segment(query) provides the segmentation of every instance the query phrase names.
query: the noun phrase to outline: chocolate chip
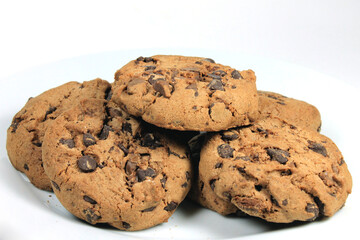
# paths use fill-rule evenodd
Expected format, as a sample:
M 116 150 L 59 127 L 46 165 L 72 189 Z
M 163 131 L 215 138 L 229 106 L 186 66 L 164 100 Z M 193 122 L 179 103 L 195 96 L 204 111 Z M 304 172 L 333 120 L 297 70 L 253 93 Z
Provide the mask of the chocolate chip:
M 178 205 L 179 204 L 173 201 L 171 201 L 168 205 L 164 207 L 164 210 L 167 211 L 172 211 L 176 209 Z
M 123 221 L 123 223 L 122 221 L 123 228 L 128 229 L 132 226 L 128 223 Z
M 171 95 L 172 87 L 169 83 L 164 80 L 157 80 L 153 85 L 153 87 L 155 91 L 160 93 L 162 97 L 163 96 L 169 98 Z
M 28 165 L 25 163 L 23 167 L 24 169 L 28 171 L 29 169 Z
M 274 148 L 269 148 L 267 149 L 266 150 L 268 155 L 270 156 L 271 160 L 275 160 L 282 164 L 284 164 L 289 160 L 286 158 L 290 156 L 289 152 L 280 149 Z
M 281 105 L 287 105 L 285 103 L 281 101 L 279 101 L 275 102 Z
M 87 210 L 83 210 L 83 212 L 85 215 L 86 221 L 92 224 L 94 223 L 102 217 L 96 214 L 95 213 L 92 209 L 85 209 Z
M 249 156 L 238 156 L 234 159 L 236 160 L 240 159 L 246 161 L 250 161 L 251 160 Z
M 119 143 L 117 145 L 123 152 L 125 157 L 126 156 L 127 156 L 129 152 L 129 151 L 123 144 Z
M 136 61 L 143 61 L 144 59 L 145 58 L 141 56 L 137 58 Z
M 10 127 L 12 128 L 11 133 L 15 133 L 17 129 L 20 122 L 24 120 L 20 118 L 15 118 L 12 123 Z
M 105 98 L 104 96 L 105 100 L 110 101 L 112 97 L 113 93 L 111 87 L 110 87 L 106 89 L 105 92 Z
M 218 168 L 222 168 L 223 167 L 223 163 L 221 162 L 219 162 L 215 164 L 215 168 L 217 169 Z
M 309 219 L 306 220 L 309 221 L 314 221 L 319 215 L 319 208 L 315 205 L 317 204 L 314 204 L 308 203 L 306 207 L 305 208 L 306 212 L 313 213 L 314 213 L 314 217 L 313 217 Z
M 128 133 L 132 134 L 132 125 L 130 123 L 126 122 L 122 124 L 122 132 L 130 132 Z
M 140 211 L 143 212 L 151 212 L 152 211 L 157 207 L 155 206 L 151 207 L 150 207 L 146 209 Z
M 221 139 L 225 141 L 232 141 L 238 139 L 239 135 L 238 137 L 238 134 L 230 132 L 225 132 L 221 133 Z
M 286 199 L 285 198 L 282 202 L 282 205 L 285 206 L 288 204 L 288 200 Z
M 125 172 L 127 175 L 131 175 L 137 168 L 137 163 L 135 162 L 133 162 L 129 160 L 126 163 L 125 168 Z
M 263 187 L 262 185 L 255 185 L 255 189 L 258 191 L 261 191 Z
M 83 199 L 85 199 L 83 200 L 92 204 L 97 204 L 97 202 L 93 199 L 86 195 L 84 195 Z
M 181 186 L 181 187 L 186 188 L 188 185 L 187 181 L 186 183 L 185 181 Z
M 273 95 L 269 95 L 271 94 L 267 95 L 267 97 L 275 100 L 279 100 L 279 98 Z
M 56 182 L 52 181 L 51 181 L 53 188 L 58 189 L 56 190 L 60 191 L 60 188 Z
M 227 144 L 222 144 L 218 146 L 217 149 L 219 156 L 223 158 L 231 158 L 233 157 L 233 153 L 234 149 L 229 146 L 231 145 Z
M 284 170 L 280 172 L 280 176 L 288 176 L 292 175 L 292 171 L 289 169 L 285 169 L 287 170 Z
M 65 145 L 67 145 L 68 148 L 73 148 L 75 147 L 75 143 L 73 139 L 66 139 L 62 138 L 58 141 L 62 144 Z
M 165 185 L 167 180 L 167 176 L 165 174 L 161 180 L 160 178 L 160 182 L 163 188 L 165 188 Z
M 215 187 L 215 185 L 216 179 L 213 179 L 209 181 L 210 188 L 214 191 Z
M 109 134 L 110 131 L 114 131 L 113 130 L 110 126 L 106 125 L 104 125 L 98 137 L 101 140 L 106 140 L 108 138 Z
M 156 60 L 151 57 L 145 57 L 143 60 L 143 62 L 152 62 L 156 63 Z
M 34 140 L 33 139 L 32 144 L 38 147 L 41 147 L 42 145 L 41 141 L 40 143 L 39 140 Z
M 325 157 L 329 156 L 327 155 L 327 151 L 325 147 L 322 144 L 318 143 L 308 140 L 308 143 L 311 144 L 307 147 L 311 150 L 324 156 Z
M 234 69 L 231 73 L 231 77 L 234 79 L 243 79 L 243 78 L 240 73 L 239 71 L 235 70 Z
M 138 169 L 136 173 L 137 177 L 138 177 L 138 181 L 141 182 L 145 180 L 147 176 L 148 177 L 154 178 L 156 175 L 156 174 L 155 170 L 149 167 L 148 168 L 144 170 L 142 169 Z
M 156 66 L 145 66 L 145 71 L 149 71 L 157 69 L 156 68 Z
M 152 133 L 147 133 L 142 139 L 141 145 L 145 147 L 149 147 L 150 149 L 154 149 L 158 147 L 163 146 L 161 144 L 155 137 Z
M 83 136 L 83 142 L 86 147 L 96 144 L 96 139 L 89 133 L 85 133 Z
M 147 81 L 152 85 L 157 81 L 154 79 L 156 77 L 153 75 L 151 75 L 148 79 Z
M 215 61 L 213 59 L 209 58 L 204 58 L 203 61 L 206 61 L 211 63 L 215 63 Z
M 195 64 L 197 64 L 202 65 L 203 63 L 199 61 L 196 61 Z
M 217 79 L 213 79 L 208 85 L 208 87 L 212 90 L 217 90 L 224 91 L 223 85 L 221 81 L 222 80 Z
M 81 171 L 86 173 L 91 172 L 95 170 L 97 166 L 97 162 L 96 161 L 93 157 L 89 155 L 84 155 L 86 156 L 83 156 L 77 160 L 77 164 Z
M 44 122 L 47 118 L 47 116 L 56 111 L 57 108 L 55 107 L 51 107 L 51 105 L 47 111 L 46 112 L 43 120 Z

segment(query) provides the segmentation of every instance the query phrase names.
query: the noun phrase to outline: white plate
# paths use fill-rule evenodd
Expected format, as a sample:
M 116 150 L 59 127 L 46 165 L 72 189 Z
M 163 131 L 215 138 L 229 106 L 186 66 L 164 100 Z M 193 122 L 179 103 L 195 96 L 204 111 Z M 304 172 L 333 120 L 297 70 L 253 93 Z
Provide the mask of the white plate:
M 330 77 L 301 67 L 275 60 L 233 52 L 225 52 L 194 49 L 181 50 L 177 49 L 137 50 L 112 52 L 83 56 L 52 63 L 29 70 L 0 81 L 0 205 L 0 239 L 120 239 L 225 239 L 232 238 L 261 239 L 265 237 L 269 239 L 295 238 L 307 236 L 311 239 L 317 237 L 332 239 L 355 230 L 356 217 L 360 214 L 358 205 L 359 199 L 357 180 L 359 174 L 358 151 L 360 131 L 357 124 L 360 120 L 359 107 L 360 100 L 356 89 Z M 210 57 L 221 63 L 240 69 L 252 69 L 256 72 L 258 89 L 273 91 L 308 102 L 317 106 L 323 117 L 322 133 L 332 139 L 342 151 L 353 177 L 354 185 L 353 192 L 349 197 L 345 207 L 331 218 L 311 223 L 298 223 L 286 225 L 268 223 L 257 219 L 243 219 L 235 217 L 223 217 L 186 200 L 178 209 L 168 222 L 147 230 L 135 232 L 124 232 L 108 227 L 92 226 L 75 218 L 61 206 L 54 194 L 36 189 L 24 176 L 12 168 L 7 156 L 5 147 L 6 131 L 14 114 L 21 109 L 29 97 L 35 96 L 48 89 L 70 81 L 84 81 L 99 77 L 112 82 L 114 72 L 127 62 L 139 56 L 149 56 L 156 54 L 177 54 Z

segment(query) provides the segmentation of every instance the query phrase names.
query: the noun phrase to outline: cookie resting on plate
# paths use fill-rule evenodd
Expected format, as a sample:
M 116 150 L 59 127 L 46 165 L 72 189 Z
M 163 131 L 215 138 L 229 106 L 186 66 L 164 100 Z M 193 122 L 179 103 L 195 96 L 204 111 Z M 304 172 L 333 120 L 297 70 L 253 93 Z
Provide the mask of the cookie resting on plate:
M 82 83 L 74 82 L 70 82 L 46 91 L 34 98 L 30 98 L 23 108 L 14 116 L 11 125 L 8 129 L 7 134 L 7 144 L 6 146 L 9 158 L 13 166 L 18 170 L 26 174 L 32 184 L 38 188 L 51 191 L 52 190 L 50 182 L 43 169 L 42 156 L 42 143 L 45 132 L 48 127 L 60 114 L 73 106 L 82 99 L 87 98 L 93 98 L 102 99 L 106 98 L 111 86 L 106 80 L 96 79 L 91 81 L 86 81 Z
M 216 63 L 211 59 L 207 58 L 167 55 L 158 55 L 150 57 L 140 57 L 128 63 L 116 72 L 113 88 L 113 100 L 129 113 L 142 119 L 147 122 L 166 129 L 201 131 L 218 131 L 248 124 L 258 117 L 258 100 L 256 88 L 256 77 L 252 70 L 239 71 L 233 68 Z
M 53 122 L 45 134 L 43 145 L 43 156 L 44 168 L 52 183 L 54 192 L 59 200 L 67 210 L 79 218 L 92 224 L 101 223 L 107 223 L 119 229 L 130 231 L 145 229 L 167 221 L 188 193 L 190 186 L 192 172 L 190 161 L 187 156 L 186 147 L 158 129 L 127 114 L 112 102 L 91 99 L 82 101 L 79 105 L 65 112 Z

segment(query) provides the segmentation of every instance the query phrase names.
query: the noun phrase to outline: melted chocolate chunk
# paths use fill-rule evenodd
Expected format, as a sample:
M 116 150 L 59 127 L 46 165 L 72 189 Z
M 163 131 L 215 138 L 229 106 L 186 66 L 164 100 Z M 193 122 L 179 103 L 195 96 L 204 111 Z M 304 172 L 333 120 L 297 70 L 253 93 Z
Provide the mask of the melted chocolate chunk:
M 87 210 L 83 210 L 83 212 L 85 215 L 86 221 L 92 224 L 93 223 L 94 223 L 102 217 L 96 214 L 95 213 L 92 209 L 85 209 Z
M 51 181 L 53 188 L 58 189 L 56 190 L 60 191 L 60 188 L 56 182 L 52 181 Z
M 96 144 L 96 139 L 89 133 L 85 133 L 83 136 L 83 142 L 86 147 Z
M 105 100 L 110 101 L 112 97 L 113 93 L 111 87 L 110 87 L 106 89 L 105 94 Z
M 193 83 L 189 85 L 184 89 L 188 89 L 199 90 L 197 88 L 197 84 L 195 83 Z
M 172 211 L 176 209 L 178 205 L 179 204 L 173 201 L 171 201 L 168 205 L 164 207 L 164 210 L 167 211 Z
M 128 223 L 123 221 L 122 224 L 125 229 L 128 229 L 132 226 Z
M 125 168 L 125 172 L 127 175 L 131 175 L 137 168 L 137 163 L 135 162 L 133 162 L 129 160 L 126 163 Z
M 29 169 L 28 165 L 25 163 L 23 167 L 24 169 L 28 171 Z
M 165 188 L 165 185 L 167 180 L 167 176 L 165 175 L 164 174 L 162 179 L 160 179 L 160 182 L 163 188 Z
M 233 158 L 233 153 L 234 149 L 229 146 L 231 145 L 227 144 L 222 144 L 218 146 L 217 149 L 219 156 L 223 158 Z
M 144 170 L 142 169 L 138 169 L 136 172 L 136 176 L 138 177 L 138 181 L 141 182 L 145 180 L 147 176 L 148 177 L 154 178 L 157 175 L 154 169 L 153 169 L 149 167 L 148 168 Z
M 155 136 L 151 133 L 147 133 L 142 139 L 141 145 L 145 147 L 149 147 L 150 149 L 154 149 L 158 147 L 162 146 L 161 142 L 155 138 Z
M 171 95 L 172 90 L 172 86 L 167 82 L 164 80 L 157 80 L 153 85 L 154 90 L 157 92 L 158 92 L 163 96 L 167 98 L 169 98 Z
M 215 61 L 213 59 L 209 58 L 204 58 L 203 61 L 206 61 L 211 63 L 215 63 Z
M 20 118 L 15 118 L 12 123 L 10 127 L 12 128 L 11 133 L 15 133 L 17 129 L 20 122 L 24 120 Z
M 143 212 L 151 212 L 152 211 L 157 207 L 155 206 L 151 207 L 150 207 L 146 209 L 140 211 Z
M 231 77 L 234 79 L 243 79 L 243 78 L 240 73 L 239 71 L 235 70 L 231 72 Z
M 308 140 L 309 145 L 308 148 L 313 151 L 322 155 L 325 157 L 329 156 L 327 155 L 327 151 L 325 147 L 322 144 L 318 143 Z
M 129 152 L 129 151 L 125 146 L 120 143 L 118 143 L 117 145 L 123 152 L 125 157 L 126 156 L 127 156 Z
M 288 161 L 287 157 L 291 157 L 290 156 L 289 152 L 280 149 L 274 148 L 269 148 L 267 149 L 266 150 L 268 155 L 270 156 L 271 160 L 275 160 L 282 164 L 284 164 Z
M 311 218 L 306 221 L 314 221 L 319 215 L 319 208 L 315 205 L 317 204 L 314 204 L 308 203 L 306 207 L 305 206 L 305 211 L 310 213 L 314 213 L 314 217 Z
M 156 66 L 145 66 L 145 71 L 151 71 L 156 69 Z
M 108 137 L 110 131 L 114 131 L 113 130 L 110 126 L 106 125 L 104 125 L 98 137 L 101 140 L 106 140 Z
M 219 162 L 215 164 L 215 167 L 216 169 L 221 168 L 223 167 L 223 163 L 221 162 Z
M 230 132 L 225 132 L 221 134 L 221 139 L 225 141 L 232 141 L 238 139 L 239 135 L 238 137 L 238 134 Z
M 215 187 L 215 185 L 216 179 L 213 179 L 209 181 L 210 188 L 214 191 Z
M 86 173 L 91 172 L 95 170 L 97 166 L 97 162 L 96 161 L 93 157 L 89 155 L 84 155 L 86 156 L 83 156 L 77 160 L 77 164 L 81 171 Z
M 132 125 L 130 123 L 126 122 L 122 124 L 122 132 L 130 132 L 128 133 L 132 134 Z
M 84 195 L 83 199 L 85 199 L 83 200 L 92 204 L 97 204 L 97 202 L 93 199 L 86 195 Z
M 209 89 L 214 90 L 225 91 L 223 87 L 223 84 L 221 80 L 217 79 L 213 79 L 208 85 Z
M 56 111 L 57 108 L 55 107 L 48 107 L 50 108 L 46 111 L 43 121 L 47 120 L 47 116 Z
M 73 148 L 75 147 L 75 143 L 73 139 L 64 139 L 62 138 L 58 141 L 62 144 L 65 145 L 69 148 Z

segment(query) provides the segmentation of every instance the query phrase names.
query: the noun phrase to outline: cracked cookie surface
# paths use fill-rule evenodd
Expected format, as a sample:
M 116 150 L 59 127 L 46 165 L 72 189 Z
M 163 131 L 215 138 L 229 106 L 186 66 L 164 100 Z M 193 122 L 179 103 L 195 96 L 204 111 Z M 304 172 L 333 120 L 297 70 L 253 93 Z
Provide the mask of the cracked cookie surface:
M 116 103 L 92 99 L 81 101 L 80 105 L 62 114 L 48 130 L 45 135 L 43 146 L 43 158 L 45 171 L 51 180 L 55 194 L 66 209 L 76 216 L 92 224 L 101 223 L 107 223 L 121 230 L 133 231 L 148 228 L 167 221 L 189 191 L 192 173 L 190 162 L 185 146 L 176 142 L 174 137 L 168 137 L 158 131 L 163 131 L 131 116 L 120 109 Z
M 302 128 L 307 128 L 316 131 L 320 132 L 321 126 L 321 118 L 320 113 L 316 107 L 303 101 L 298 100 L 293 98 L 289 98 L 277 93 L 265 91 L 258 91 L 259 103 L 259 110 L 260 114 L 259 118 L 262 119 L 267 117 L 271 115 L 283 119 L 289 123 Z
M 111 86 L 107 81 L 99 79 L 95 79 L 90 81 L 86 81 L 82 83 L 74 82 L 70 82 L 44 92 L 36 97 L 30 98 L 23 108 L 15 115 L 10 126 L 7 131 L 7 144 L 6 146 L 9 158 L 13 166 L 19 171 L 25 173 L 33 185 L 41 189 L 48 190 L 52 190 L 50 182 L 43 169 L 42 156 L 42 144 L 44 135 L 47 128 L 61 113 L 70 108 L 79 101 L 84 98 L 95 98 L 102 99 L 106 98 Z
M 331 216 L 343 206 L 352 187 L 352 179 L 342 155 L 336 145 L 328 138 L 314 131 L 297 128 L 277 118 L 267 118 L 251 126 L 229 130 L 211 135 L 202 148 L 199 166 L 198 197 L 202 198 L 199 202 L 208 207 L 223 214 L 228 214 L 236 211 L 234 206 L 249 215 L 258 217 L 272 222 L 288 223 L 294 221 L 311 221 L 321 216 Z M 218 205 L 213 201 L 219 201 Z
M 125 110 L 135 116 L 141 117 L 145 121 L 160 127 L 179 130 L 210 131 L 224 130 L 233 127 L 249 124 L 257 117 L 258 101 L 256 87 L 256 77 L 252 70 L 239 71 L 230 67 L 215 63 L 215 61 L 208 58 L 158 55 L 150 57 L 140 57 L 130 62 L 116 72 L 115 76 L 113 100 Z

